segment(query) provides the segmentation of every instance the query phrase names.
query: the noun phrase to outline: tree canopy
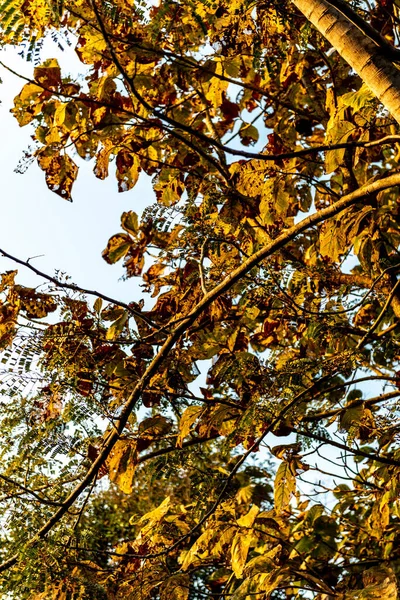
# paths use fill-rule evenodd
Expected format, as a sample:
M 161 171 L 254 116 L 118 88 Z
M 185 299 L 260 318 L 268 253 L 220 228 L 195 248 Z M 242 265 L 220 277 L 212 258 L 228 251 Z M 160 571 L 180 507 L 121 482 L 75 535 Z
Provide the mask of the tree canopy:
M 4 381 L 0 406 L 1 591 L 4 598 L 40 600 L 162 600 L 365 599 L 395 600 L 400 572 L 400 282 L 400 167 L 399 1 L 348 4 L 345 0 L 255 0 L 165 0 L 157 4 L 140 0 L 0 0 L 0 44 L 15 46 L 32 65 L 32 76 L 25 79 L 11 109 L 19 125 L 31 127 L 35 146 L 31 156 L 43 171 L 47 187 L 64 200 L 70 200 L 81 160 L 91 161 L 96 178 L 115 177 L 118 191 L 131 193 L 133 209 L 121 215 L 121 229 L 108 240 L 102 258 L 111 265 L 123 260 L 126 278 L 141 278 L 143 294 L 127 303 L 92 289 L 58 274 L 40 272 L 33 262 L 0 249 L 17 267 L 0 275 L 0 340 L 3 364 L 14 376 L 15 386 Z M 41 60 L 41 46 L 47 37 L 61 46 L 73 45 L 82 64 L 81 73 L 63 73 L 56 58 Z M 151 176 L 155 199 L 140 216 L 135 211 L 135 185 L 142 173 Z M 18 263 L 38 275 L 38 288 L 27 287 L 17 272 Z

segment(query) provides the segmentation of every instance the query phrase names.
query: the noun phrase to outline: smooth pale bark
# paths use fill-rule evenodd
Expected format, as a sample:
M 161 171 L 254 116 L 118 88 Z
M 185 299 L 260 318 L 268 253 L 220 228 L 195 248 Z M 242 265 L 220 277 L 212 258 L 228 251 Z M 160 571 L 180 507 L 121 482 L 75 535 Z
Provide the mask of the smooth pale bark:
M 382 103 L 399 124 L 400 122 L 400 72 L 391 61 L 380 52 L 380 48 L 345 16 L 325 0 L 292 0 L 293 3 L 340 54 Z

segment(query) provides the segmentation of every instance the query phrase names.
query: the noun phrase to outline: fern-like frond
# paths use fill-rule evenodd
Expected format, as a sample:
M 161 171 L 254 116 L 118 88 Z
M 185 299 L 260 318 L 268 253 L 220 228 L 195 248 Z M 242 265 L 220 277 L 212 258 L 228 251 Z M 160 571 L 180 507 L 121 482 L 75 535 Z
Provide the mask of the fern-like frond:
M 35 331 L 25 328 L 18 333 L 15 338 L 11 347 L 2 352 L 0 356 L 0 396 L 12 397 L 19 394 L 26 395 L 33 392 L 38 384 L 43 384 L 43 376 L 40 372 L 37 366 L 41 352 L 41 332 Z

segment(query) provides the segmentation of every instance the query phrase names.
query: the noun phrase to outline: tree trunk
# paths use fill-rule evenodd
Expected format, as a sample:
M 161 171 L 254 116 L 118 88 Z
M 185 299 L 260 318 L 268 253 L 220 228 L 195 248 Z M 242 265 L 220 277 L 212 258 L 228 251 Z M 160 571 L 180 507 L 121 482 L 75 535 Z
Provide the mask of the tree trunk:
M 293 3 L 340 54 L 382 103 L 395 119 L 400 124 L 400 72 L 389 59 L 382 55 L 379 46 L 368 37 L 345 16 L 325 0 L 292 0 Z

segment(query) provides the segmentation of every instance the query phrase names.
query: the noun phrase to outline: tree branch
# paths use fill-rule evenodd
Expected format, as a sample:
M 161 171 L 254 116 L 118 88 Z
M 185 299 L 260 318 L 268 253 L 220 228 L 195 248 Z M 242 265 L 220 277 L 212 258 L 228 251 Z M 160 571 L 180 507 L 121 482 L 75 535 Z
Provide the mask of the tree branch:
M 54 284 L 57 287 L 64 289 L 69 289 L 76 292 L 94 296 L 121 307 L 128 311 L 131 315 L 136 316 L 144 321 L 153 328 L 158 327 L 141 312 L 134 309 L 130 305 L 115 299 L 97 291 L 87 289 L 77 285 L 62 282 L 56 278 L 51 276 L 31 265 L 28 261 L 24 261 L 10 254 L 3 249 L 0 248 L 0 254 L 16 263 L 21 265 L 27 268 L 39 276 Z
M 70 507 L 96 476 L 99 470 L 106 460 L 128 421 L 130 415 L 136 406 L 142 393 L 175 344 L 202 313 L 222 294 L 226 292 L 245 275 L 269 256 L 282 248 L 301 233 L 333 216 L 338 214 L 350 206 L 380 191 L 400 184 L 400 174 L 396 174 L 366 185 L 340 199 L 335 203 L 307 217 L 281 234 L 247 259 L 218 285 L 208 292 L 187 314 L 173 330 L 136 384 L 130 395 L 122 407 L 119 419 L 115 422 L 115 427 L 108 435 L 104 441 L 103 449 L 91 466 L 82 480 L 75 488 L 59 509 L 39 530 L 29 543 L 33 545 L 40 539 L 46 536 L 67 512 Z M 0 572 L 3 572 L 17 563 L 18 559 L 18 553 L 0 565 Z M 260 439 L 250 448 L 254 449 L 260 443 Z M 395 463 L 386 460 L 390 465 Z M 290 409 L 291 403 L 286 409 Z

